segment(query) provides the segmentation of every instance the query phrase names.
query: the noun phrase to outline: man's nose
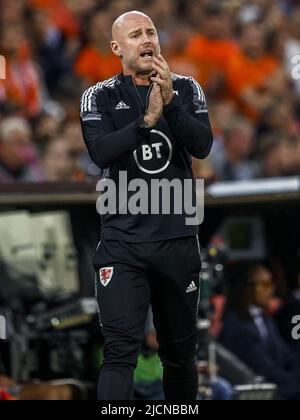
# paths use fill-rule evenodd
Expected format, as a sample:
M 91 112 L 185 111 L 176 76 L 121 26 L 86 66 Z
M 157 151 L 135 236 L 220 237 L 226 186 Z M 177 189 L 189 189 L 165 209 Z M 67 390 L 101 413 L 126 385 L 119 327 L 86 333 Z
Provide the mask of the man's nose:
M 144 33 L 143 36 L 142 40 L 143 44 L 151 44 L 151 40 L 148 34 L 146 33 Z

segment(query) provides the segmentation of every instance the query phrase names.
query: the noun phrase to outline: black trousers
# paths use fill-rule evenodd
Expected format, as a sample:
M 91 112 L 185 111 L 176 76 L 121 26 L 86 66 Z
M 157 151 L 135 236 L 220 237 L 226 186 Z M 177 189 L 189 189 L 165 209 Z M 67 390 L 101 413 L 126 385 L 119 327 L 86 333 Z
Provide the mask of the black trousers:
M 95 263 L 97 267 L 96 278 L 96 292 L 99 308 L 100 322 L 104 339 L 104 361 L 101 369 L 98 387 L 98 400 L 129 400 L 132 396 L 134 371 L 145 332 L 145 324 L 150 304 L 152 305 L 154 325 L 156 329 L 159 346 L 159 353 L 164 369 L 164 391 L 167 400 L 196 400 L 198 379 L 195 363 L 196 353 L 196 322 L 200 293 L 200 283 L 201 261 L 198 236 L 159 242 L 132 244 L 115 241 L 101 242 L 97 250 Z

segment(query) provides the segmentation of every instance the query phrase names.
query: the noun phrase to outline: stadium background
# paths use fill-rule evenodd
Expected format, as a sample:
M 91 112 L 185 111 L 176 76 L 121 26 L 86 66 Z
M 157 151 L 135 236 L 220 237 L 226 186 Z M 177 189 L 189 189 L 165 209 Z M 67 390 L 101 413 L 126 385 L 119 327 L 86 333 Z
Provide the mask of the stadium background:
M 6 61 L 1 70 L 0 91 L 0 247 L 1 263 L 0 294 L 1 310 L 8 320 L 8 341 L 1 342 L 2 370 L 16 383 L 30 383 L 37 378 L 44 382 L 68 377 L 88 384 L 91 395 L 99 363 L 97 322 L 92 301 L 81 301 L 93 295 L 92 257 L 99 238 L 99 223 L 95 207 L 95 186 L 101 171 L 89 160 L 81 135 L 78 112 L 80 96 L 88 86 L 112 76 L 121 70 L 120 63 L 110 52 L 109 46 L 111 25 L 115 18 L 125 11 L 137 9 L 149 14 L 157 26 L 164 55 L 173 72 L 195 77 L 205 90 L 214 133 L 214 146 L 210 157 L 204 161 L 193 160 L 195 177 L 205 179 L 207 190 L 205 223 L 199 228 L 204 262 L 202 316 L 210 322 L 209 336 L 217 337 L 222 327 L 222 311 L 229 292 L 240 286 L 231 282 L 233 270 L 239 273 L 238 282 L 245 283 L 250 261 L 259 261 L 271 270 L 274 283 L 274 292 L 268 306 L 273 318 L 297 294 L 300 287 L 299 277 L 300 123 L 300 72 L 297 67 L 300 54 L 300 9 L 296 0 L 227 0 L 215 2 L 211 0 L 80 0 L 1 0 L 0 35 L 0 54 Z M 299 342 L 291 341 L 292 321 L 292 317 L 278 323 L 291 352 L 299 350 Z M 148 334 L 151 350 L 155 350 L 155 337 Z M 216 375 L 203 369 L 201 376 L 211 378 Z M 300 315 L 300 303 L 294 310 L 293 315 Z M 153 367 L 159 378 L 159 369 L 152 359 Z

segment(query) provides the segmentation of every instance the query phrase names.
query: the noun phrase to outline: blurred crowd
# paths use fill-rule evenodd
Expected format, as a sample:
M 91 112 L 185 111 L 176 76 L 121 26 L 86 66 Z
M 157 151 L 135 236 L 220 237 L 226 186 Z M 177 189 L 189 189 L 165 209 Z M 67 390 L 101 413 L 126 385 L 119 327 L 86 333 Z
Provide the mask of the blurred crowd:
M 78 112 L 81 93 L 89 86 L 122 71 L 120 61 L 110 52 L 111 24 L 122 12 L 138 9 L 150 15 L 158 29 L 163 53 L 174 73 L 192 76 L 203 86 L 207 97 L 215 138 L 213 153 L 206 161 L 194 161 L 195 176 L 211 182 L 300 175 L 300 7 L 295 0 L 56 0 L 0 0 L 0 55 L 5 58 L 5 79 L 0 80 L 0 184 L 24 181 L 89 181 L 99 177 L 100 171 L 90 160 L 82 140 Z

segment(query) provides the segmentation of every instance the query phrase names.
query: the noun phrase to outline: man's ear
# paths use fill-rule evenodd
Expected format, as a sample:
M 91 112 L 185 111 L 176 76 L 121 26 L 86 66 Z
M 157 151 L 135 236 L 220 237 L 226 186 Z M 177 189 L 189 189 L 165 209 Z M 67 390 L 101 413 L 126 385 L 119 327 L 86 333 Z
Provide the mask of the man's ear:
M 115 41 L 111 41 L 111 48 L 113 53 L 117 56 L 121 58 L 122 58 L 121 50 L 120 49 L 119 44 Z

